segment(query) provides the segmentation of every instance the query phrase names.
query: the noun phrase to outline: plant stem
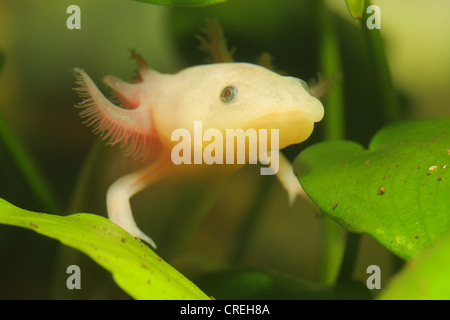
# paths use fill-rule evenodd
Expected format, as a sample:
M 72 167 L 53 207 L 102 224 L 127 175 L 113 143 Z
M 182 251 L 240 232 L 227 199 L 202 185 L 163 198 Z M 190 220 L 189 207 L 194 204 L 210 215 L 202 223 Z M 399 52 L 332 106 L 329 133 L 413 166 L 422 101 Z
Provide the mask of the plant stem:
M 341 264 L 345 245 L 345 230 L 334 221 L 325 216 L 322 226 L 322 236 L 319 278 L 320 282 L 327 284 L 332 284 L 336 281 Z M 323 0 L 316 1 L 318 18 L 320 33 L 320 42 L 319 55 L 320 71 L 325 78 L 337 75 L 341 72 L 341 63 L 339 46 L 335 27 L 333 23 L 333 19 L 326 7 Z M 343 87 L 341 81 L 336 81 L 328 93 L 325 102 L 325 115 L 324 119 L 325 127 L 324 136 L 325 140 L 338 140 L 344 138 L 345 124 L 343 97 Z
M 341 268 L 338 278 L 338 282 L 344 282 L 350 280 L 355 268 L 357 260 L 359 247 L 361 240 L 361 234 L 352 233 L 348 233 L 346 241 L 346 246 Z
M 383 40 L 379 29 L 369 29 L 366 24 L 368 16 L 367 11 L 367 7 L 371 5 L 370 0 L 365 0 L 365 4 L 363 13 L 363 17 L 360 21 L 360 25 L 364 36 L 365 37 L 368 50 L 369 58 L 371 62 L 372 70 L 376 78 L 379 88 L 385 115 L 385 118 L 388 123 L 396 121 L 401 118 L 401 109 L 398 97 L 395 91 L 391 74 L 384 48 Z
M 324 78 L 332 77 L 341 74 L 341 63 L 338 40 L 331 17 L 326 8 L 324 8 L 320 15 L 321 31 L 321 39 L 319 57 L 320 55 L 320 69 Z M 324 133 L 326 140 L 339 140 L 344 138 L 345 134 L 345 114 L 343 100 L 343 86 L 341 81 L 335 81 L 327 93 L 325 102 Z
M 60 207 L 57 198 L 51 190 L 43 175 L 38 168 L 34 164 L 30 157 L 27 153 L 25 147 L 20 142 L 18 138 L 8 124 L 0 112 L 0 140 L 3 140 L 4 145 L 28 184 L 30 189 L 45 211 L 51 213 L 57 213 Z

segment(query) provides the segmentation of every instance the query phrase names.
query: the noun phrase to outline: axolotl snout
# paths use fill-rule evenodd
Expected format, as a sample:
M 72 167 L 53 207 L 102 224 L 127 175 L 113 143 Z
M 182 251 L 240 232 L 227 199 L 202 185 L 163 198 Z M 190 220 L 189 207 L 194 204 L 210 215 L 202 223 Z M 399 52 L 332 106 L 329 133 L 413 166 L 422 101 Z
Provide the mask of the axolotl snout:
M 140 56 L 135 55 L 139 68 L 139 81 L 135 83 L 125 82 L 113 76 L 105 76 L 104 81 L 115 93 L 121 101 L 121 106 L 115 105 L 102 94 L 88 75 L 80 68 L 73 69 L 80 87 L 76 89 L 81 97 L 86 99 L 77 106 L 83 109 L 80 114 L 87 125 L 93 127 L 94 132 L 109 140 L 109 144 L 122 144 L 128 146 L 128 152 L 147 159 L 148 165 L 144 168 L 120 178 L 112 184 L 107 193 L 107 207 L 109 219 L 116 223 L 127 231 L 156 247 L 155 243 L 138 228 L 133 218 L 129 200 L 133 195 L 149 185 L 156 182 L 178 167 L 171 160 L 171 150 L 178 142 L 172 140 L 172 133 L 179 128 L 187 129 L 194 136 L 194 121 L 201 121 L 203 130 L 213 128 L 224 132 L 228 129 L 279 130 L 277 149 L 306 140 L 312 134 L 314 123 L 322 119 L 324 112 L 321 102 L 309 94 L 305 83 L 300 79 L 279 75 L 263 67 L 246 63 L 221 63 L 189 67 L 175 74 L 162 74 L 150 68 Z M 302 190 L 289 164 L 285 159 L 281 159 L 277 176 L 288 191 L 291 198 Z M 197 172 L 208 165 L 185 165 L 187 171 L 194 166 Z

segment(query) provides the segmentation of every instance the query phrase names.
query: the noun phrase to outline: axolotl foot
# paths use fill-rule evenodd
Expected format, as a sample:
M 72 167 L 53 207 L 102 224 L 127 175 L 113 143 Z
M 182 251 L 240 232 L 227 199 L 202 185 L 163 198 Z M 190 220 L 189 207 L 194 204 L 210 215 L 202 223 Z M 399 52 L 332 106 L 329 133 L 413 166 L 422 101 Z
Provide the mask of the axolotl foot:
M 108 189 L 107 198 L 107 202 L 108 216 L 111 221 L 115 223 L 136 238 L 138 238 L 146 242 L 151 245 L 155 250 L 157 246 L 154 241 L 137 227 L 137 225 L 133 217 L 128 195 L 120 188 L 120 178 Z
M 133 230 L 130 230 L 124 229 L 128 232 L 137 238 L 138 238 L 146 242 L 151 245 L 155 250 L 157 247 L 156 243 L 148 236 L 144 233 L 136 226 Z

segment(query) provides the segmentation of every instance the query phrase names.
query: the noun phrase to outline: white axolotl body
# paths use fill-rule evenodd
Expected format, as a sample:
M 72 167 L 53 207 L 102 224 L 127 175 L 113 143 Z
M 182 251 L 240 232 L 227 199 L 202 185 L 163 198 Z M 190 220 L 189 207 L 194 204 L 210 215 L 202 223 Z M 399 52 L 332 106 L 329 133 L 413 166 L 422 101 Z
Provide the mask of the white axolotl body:
M 322 119 L 324 112 L 321 102 L 308 93 L 305 83 L 297 78 L 281 76 L 260 66 L 246 63 L 222 63 L 198 66 L 187 68 L 175 74 L 162 74 L 150 68 L 142 58 L 134 54 L 138 62 L 140 81 L 135 83 L 127 83 L 113 76 L 104 77 L 104 82 L 113 89 L 122 103 L 121 107 L 117 106 L 104 97 L 87 74 L 82 69 L 74 68 L 78 83 L 81 87 L 76 89 L 85 100 L 77 107 L 83 108 L 80 115 L 86 119 L 85 124 L 93 127 L 93 131 L 108 139 L 110 144 L 127 144 L 129 153 L 140 156 L 150 163 L 147 167 L 118 179 L 108 190 L 107 195 L 108 218 L 127 231 L 156 247 L 155 243 L 137 227 L 132 215 L 129 199 L 139 191 L 162 178 L 170 172 L 180 168 L 171 161 L 171 150 L 178 142 L 172 140 L 172 133 L 176 130 L 182 128 L 189 130 L 193 135 L 194 121 L 202 121 L 203 131 L 212 128 L 224 131 L 228 129 L 279 129 L 279 149 L 304 141 L 309 137 L 313 130 L 314 123 Z M 301 189 L 289 163 L 282 157 L 277 175 L 292 199 Z M 184 165 L 184 171 L 191 171 L 195 174 L 209 166 L 205 165 Z M 234 171 L 237 166 L 230 166 Z

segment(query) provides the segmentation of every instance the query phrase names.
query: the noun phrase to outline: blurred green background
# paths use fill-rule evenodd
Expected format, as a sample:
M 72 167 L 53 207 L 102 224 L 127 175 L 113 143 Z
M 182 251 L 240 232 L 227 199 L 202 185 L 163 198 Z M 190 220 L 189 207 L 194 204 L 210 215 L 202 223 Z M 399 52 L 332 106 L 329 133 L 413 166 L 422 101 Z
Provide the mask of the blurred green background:
M 101 77 L 111 73 L 126 80 L 133 76 L 134 62 L 129 59 L 128 48 L 134 48 L 159 72 L 175 72 L 185 67 L 204 63 L 204 54 L 198 50 L 198 41 L 194 37 L 205 24 L 205 18 L 217 18 L 222 25 L 229 45 L 236 48 L 235 61 L 255 62 L 261 52 L 270 52 L 277 68 L 307 81 L 315 77 L 319 69 L 319 30 L 316 0 L 236 0 L 204 8 L 168 8 L 128 0 L 52 1 L 2 0 L 0 4 L 0 50 L 6 58 L 0 77 L 0 111 L 26 148 L 29 155 L 40 169 L 59 200 L 57 213 L 88 212 L 105 214 L 104 198 L 107 186 L 122 172 L 129 171 L 122 166 L 128 161 L 113 149 L 96 144 L 97 138 L 82 124 L 73 105 L 80 101 L 72 89 L 75 85 L 71 70 L 74 66 L 84 68 L 102 90 Z M 235 266 L 258 268 L 317 282 L 323 217 L 301 199 L 289 208 L 286 194 L 274 177 L 261 177 L 256 166 L 237 171 L 225 181 L 216 200 L 217 182 L 167 182 L 140 194 L 133 199 L 139 225 L 161 245 L 159 254 L 189 278 L 193 279 L 208 272 Z M 403 119 L 450 116 L 448 84 L 450 80 L 450 22 L 448 18 L 450 2 L 445 0 L 423 1 L 380 0 L 372 2 L 381 7 L 381 30 L 395 86 L 402 101 Z M 70 249 L 61 247 L 57 242 L 21 229 L 1 225 L 0 230 L 0 298 L 126 298 L 107 273 L 87 258 L 83 258 Z M 336 27 L 342 63 L 343 76 L 345 116 L 345 138 L 367 145 L 374 133 L 386 123 L 359 22 L 352 20 L 343 1 L 324 1 Z M 49 211 L 33 195 L 4 146 L 0 144 L 0 196 L 20 207 L 35 211 Z M 365 235 L 354 278 L 366 281 L 366 266 L 377 263 L 383 270 L 382 283 L 386 283 L 393 267 L 392 255 L 373 239 Z M 77 263 L 82 269 L 82 290 L 74 293 L 65 288 L 65 267 Z M 184 221 L 189 219 L 188 211 L 214 202 L 207 216 L 196 217 L 199 225 L 180 237 Z M 310 139 L 301 145 L 289 147 L 284 153 L 292 160 L 305 146 L 323 139 L 323 123 L 319 123 Z M 66 29 L 67 7 L 76 3 L 81 9 L 81 30 Z M 90 153 L 89 177 L 79 178 Z M 164 217 L 165 203 L 173 211 L 169 218 Z M 171 245 L 171 239 L 177 239 L 177 245 Z

